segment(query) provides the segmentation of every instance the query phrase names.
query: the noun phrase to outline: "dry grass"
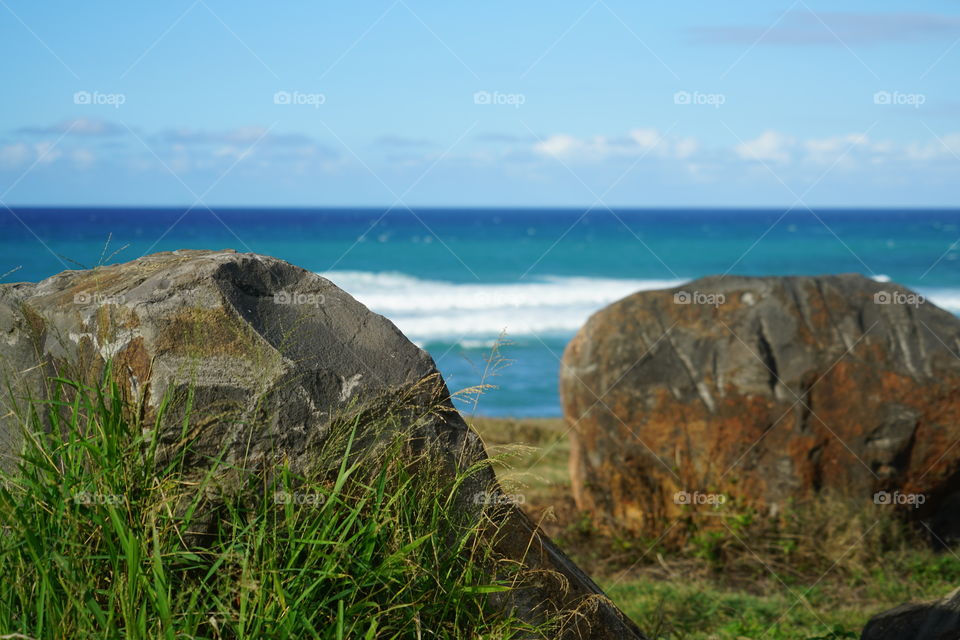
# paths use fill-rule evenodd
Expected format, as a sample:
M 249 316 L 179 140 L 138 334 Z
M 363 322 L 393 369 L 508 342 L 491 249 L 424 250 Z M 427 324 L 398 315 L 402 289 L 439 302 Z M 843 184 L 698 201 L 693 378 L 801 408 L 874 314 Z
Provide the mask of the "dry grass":
M 569 442 L 565 420 L 552 418 L 544 419 L 498 419 L 478 417 L 468 421 L 481 436 L 489 454 L 499 460 L 495 467 L 497 475 L 505 490 L 522 502 L 525 511 L 551 536 L 562 535 L 578 515 L 570 491 L 567 463 L 569 456 Z
M 497 470 L 508 490 L 524 498 L 524 508 L 566 552 L 604 587 L 617 604 L 644 629 L 660 638 L 854 638 L 870 616 L 906 601 L 941 597 L 960 584 L 960 555 L 953 550 L 935 551 L 921 532 L 898 520 L 891 511 L 828 495 L 784 508 L 775 519 L 731 507 L 721 515 L 726 526 L 699 530 L 695 520 L 681 525 L 690 527 L 690 542 L 680 550 L 664 548 L 654 541 L 604 536 L 593 529 L 589 516 L 578 511 L 571 496 L 567 466 L 569 447 L 565 422 L 561 419 L 476 419 L 471 422 L 491 451 L 508 455 L 510 464 Z

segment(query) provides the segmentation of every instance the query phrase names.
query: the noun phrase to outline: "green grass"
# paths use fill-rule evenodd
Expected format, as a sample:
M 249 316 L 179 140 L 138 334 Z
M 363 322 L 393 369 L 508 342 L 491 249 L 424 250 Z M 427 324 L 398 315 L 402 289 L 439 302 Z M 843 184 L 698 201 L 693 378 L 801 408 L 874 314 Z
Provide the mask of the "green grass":
M 491 450 L 510 451 L 513 442 L 524 445 L 499 464 L 498 473 L 513 494 L 525 496 L 524 507 L 562 547 L 650 637 L 660 640 L 794 640 L 858 638 L 869 617 L 903 603 L 942 597 L 960 585 L 960 549 L 933 550 L 923 532 L 898 519 L 891 510 L 826 496 L 785 508 L 774 519 L 734 505 L 708 517 L 675 524 L 689 529 L 687 541 L 680 549 L 651 541 L 599 533 L 592 525 L 591 519 L 573 504 L 566 467 L 570 447 L 564 420 L 475 419 L 471 422 Z
M 740 590 L 726 589 L 706 581 L 692 581 L 681 584 L 656 581 L 632 580 L 608 585 L 609 595 L 623 605 L 626 613 L 638 621 L 643 621 L 651 634 L 658 638 L 680 638 L 694 640 L 709 640 L 717 638 L 765 638 L 771 640 L 826 638 L 860 638 L 858 629 L 862 626 L 861 611 L 857 606 L 845 605 L 814 594 L 804 595 L 804 589 L 796 589 L 792 595 L 787 589 L 775 589 L 767 595 L 753 595 Z
M 515 587 L 513 566 L 493 556 L 486 521 L 459 505 L 461 486 L 477 468 L 451 476 L 424 455 L 413 459 L 402 433 L 374 453 L 351 452 L 356 432 L 370 425 L 344 424 L 326 454 L 328 471 L 309 478 L 294 477 L 285 466 L 270 474 L 231 469 L 215 459 L 199 477 L 182 473 L 188 443 L 171 450 L 159 445 L 157 436 L 135 417 L 141 412 L 122 401 L 115 385 L 87 388 L 66 380 L 53 380 L 56 395 L 47 405 L 32 405 L 22 412 L 26 444 L 18 473 L 3 477 L 0 495 L 0 633 L 32 638 L 299 638 L 348 639 L 397 638 L 511 638 L 531 630 L 520 621 L 490 610 L 490 597 Z M 202 513 L 214 513 L 213 526 L 198 534 Z M 400 430 L 387 416 L 379 427 L 383 433 Z M 215 490 L 229 477 L 230 491 Z

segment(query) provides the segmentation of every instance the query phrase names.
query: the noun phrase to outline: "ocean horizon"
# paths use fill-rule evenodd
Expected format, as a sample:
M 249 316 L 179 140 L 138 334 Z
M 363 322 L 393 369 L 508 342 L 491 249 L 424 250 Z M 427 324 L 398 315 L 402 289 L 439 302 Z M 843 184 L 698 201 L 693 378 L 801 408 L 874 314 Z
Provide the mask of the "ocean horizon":
M 636 291 L 667 288 L 707 275 L 806 275 L 854 273 L 911 287 L 937 306 L 960 315 L 960 209 L 747 209 L 429 208 L 395 209 L 375 208 L 10 207 L 12 215 L 0 216 L 0 274 L 3 282 L 37 281 L 67 269 L 130 261 L 148 253 L 178 249 L 232 249 L 271 255 L 322 275 L 372 309 L 393 321 L 409 338 L 432 354 L 453 393 L 483 383 L 493 385 L 475 403 L 466 396 L 455 399 L 462 412 L 493 416 L 560 416 L 557 379 L 564 346 L 593 312 Z M 496 368 L 487 365 L 496 344 L 502 360 Z

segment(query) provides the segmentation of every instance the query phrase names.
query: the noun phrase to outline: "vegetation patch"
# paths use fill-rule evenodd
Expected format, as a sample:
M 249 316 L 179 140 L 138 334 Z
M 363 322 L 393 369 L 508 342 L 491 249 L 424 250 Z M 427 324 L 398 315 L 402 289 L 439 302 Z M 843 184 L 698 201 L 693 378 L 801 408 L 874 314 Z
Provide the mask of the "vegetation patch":
M 295 477 L 283 466 L 269 474 L 242 474 L 239 488 L 222 497 L 214 535 L 198 546 L 191 535 L 193 520 L 217 473 L 227 471 L 213 463 L 205 478 L 189 484 L 183 480 L 183 456 L 158 455 L 158 440 L 121 399 L 118 387 L 110 382 L 92 388 L 58 378 L 49 412 L 34 404 L 23 416 L 26 445 L 18 472 L 3 478 L 0 494 L 0 632 L 31 638 L 384 638 L 507 639 L 530 633 L 550 638 L 549 628 L 535 629 L 490 607 L 493 600 L 517 586 L 515 565 L 496 560 L 489 537 L 479 534 L 494 524 L 459 507 L 460 488 L 477 468 L 457 474 L 442 473 L 427 456 L 411 459 L 405 438 L 400 436 L 372 456 L 351 451 L 361 424 L 353 422 L 330 455 L 339 460 L 331 472 L 309 478 Z

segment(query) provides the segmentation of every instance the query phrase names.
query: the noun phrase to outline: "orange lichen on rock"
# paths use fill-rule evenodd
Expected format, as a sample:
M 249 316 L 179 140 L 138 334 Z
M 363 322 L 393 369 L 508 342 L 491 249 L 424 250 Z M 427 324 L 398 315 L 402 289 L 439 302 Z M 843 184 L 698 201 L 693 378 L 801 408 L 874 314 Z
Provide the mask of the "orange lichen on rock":
M 925 500 L 915 515 L 952 528 L 949 505 L 960 497 L 960 372 L 960 360 L 947 345 L 960 344 L 960 320 L 927 302 L 900 304 L 896 300 L 916 300 L 908 289 L 854 275 L 770 278 L 716 277 L 697 280 L 674 290 L 637 293 L 595 313 L 566 349 L 560 378 L 564 412 L 572 427 L 571 474 L 577 506 L 592 513 L 599 526 L 657 536 L 688 505 L 676 504 L 674 493 L 713 492 L 762 510 L 828 492 L 870 501 L 877 491 L 923 492 Z

